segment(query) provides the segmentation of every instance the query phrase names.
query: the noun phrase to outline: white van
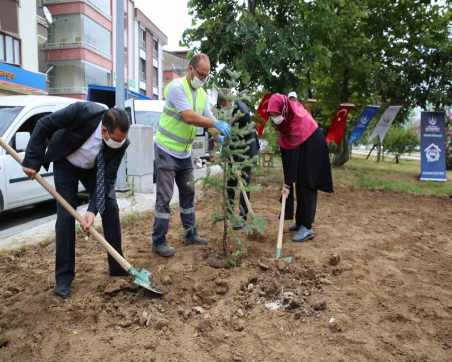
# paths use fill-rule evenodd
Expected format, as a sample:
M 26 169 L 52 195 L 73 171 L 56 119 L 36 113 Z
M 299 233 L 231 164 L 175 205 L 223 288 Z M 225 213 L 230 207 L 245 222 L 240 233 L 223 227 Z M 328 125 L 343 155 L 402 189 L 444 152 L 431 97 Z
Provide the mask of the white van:
M 161 100 L 146 100 L 128 99 L 125 103 L 125 111 L 129 114 L 132 124 L 139 124 L 151 126 L 153 127 L 154 135 L 157 130 L 160 116 L 164 109 L 165 101 Z M 196 137 L 193 143 L 192 154 L 193 160 L 197 159 L 206 158 L 208 157 L 208 133 L 203 127 L 198 127 Z
M 37 122 L 40 118 L 65 107 L 77 101 L 76 99 L 60 97 L 44 96 L 27 95 L 23 96 L 4 96 L 0 97 L 0 137 L 11 146 L 23 157 L 32 132 Z M 0 212 L 19 207 L 31 205 L 39 202 L 51 199 L 51 197 L 45 189 L 35 181 L 30 179 L 23 173 L 22 168 L 17 162 L 0 147 Z M 44 177 L 53 185 L 53 165 L 51 164 L 47 172 L 43 167 L 39 173 Z

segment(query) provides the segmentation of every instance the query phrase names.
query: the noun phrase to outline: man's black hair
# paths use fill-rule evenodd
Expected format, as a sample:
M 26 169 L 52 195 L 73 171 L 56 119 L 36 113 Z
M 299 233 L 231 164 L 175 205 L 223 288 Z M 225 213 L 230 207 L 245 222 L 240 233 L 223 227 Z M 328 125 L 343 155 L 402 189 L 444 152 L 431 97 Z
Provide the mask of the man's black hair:
M 128 114 L 123 110 L 119 108 L 109 108 L 105 113 L 102 121 L 102 125 L 107 128 L 108 132 L 111 134 L 117 129 L 126 134 L 129 130 L 130 126 Z

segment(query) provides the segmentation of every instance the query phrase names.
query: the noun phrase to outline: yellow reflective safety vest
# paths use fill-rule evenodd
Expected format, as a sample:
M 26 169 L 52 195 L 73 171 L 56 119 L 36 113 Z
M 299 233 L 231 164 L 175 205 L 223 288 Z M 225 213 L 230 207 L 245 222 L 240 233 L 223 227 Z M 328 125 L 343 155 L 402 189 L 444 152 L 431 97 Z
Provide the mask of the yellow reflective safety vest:
M 167 100 L 163 112 L 160 117 L 158 129 L 156 133 L 156 143 L 171 152 L 182 157 L 186 157 L 192 151 L 192 143 L 196 136 L 197 127 L 184 122 L 182 118 L 175 108 L 172 108 Z M 167 98 L 169 88 L 173 82 L 181 82 L 186 96 L 194 111 L 202 115 L 206 106 L 207 98 L 206 92 L 202 87 L 195 90 L 191 88 L 185 76 L 184 78 L 174 80 L 165 88 L 164 93 L 165 98 Z

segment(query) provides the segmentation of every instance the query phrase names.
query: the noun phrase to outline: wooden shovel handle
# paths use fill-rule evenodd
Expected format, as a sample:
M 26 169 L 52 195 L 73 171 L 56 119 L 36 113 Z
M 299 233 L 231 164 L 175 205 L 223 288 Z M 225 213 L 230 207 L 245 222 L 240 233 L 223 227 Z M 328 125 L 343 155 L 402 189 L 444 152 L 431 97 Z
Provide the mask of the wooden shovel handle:
M 286 185 L 283 186 L 282 194 L 281 211 L 280 215 L 278 232 L 277 243 L 277 250 L 282 250 L 283 234 L 284 229 L 285 213 L 286 201 L 290 191 L 289 187 Z
M 57 192 L 55 188 L 50 185 L 39 173 L 36 173 L 34 179 L 46 190 L 54 197 L 56 201 L 60 204 L 81 224 L 85 221 L 84 220 L 80 213 L 79 213 Z M 96 240 L 100 242 L 107 251 L 126 271 L 130 269 L 133 266 L 117 252 L 99 232 L 91 225 L 89 232 Z M 22 161 L 18 153 L 11 147 L 0 137 L 0 146 L 5 149 L 5 151 L 13 157 L 18 163 L 22 165 Z
M 245 186 L 243 184 L 239 176 L 239 172 L 237 172 L 237 177 L 239 185 L 240 190 L 243 196 L 245 203 L 250 214 L 252 214 L 254 217 L 255 215 L 255 214 L 250 201 L 246 192 Z

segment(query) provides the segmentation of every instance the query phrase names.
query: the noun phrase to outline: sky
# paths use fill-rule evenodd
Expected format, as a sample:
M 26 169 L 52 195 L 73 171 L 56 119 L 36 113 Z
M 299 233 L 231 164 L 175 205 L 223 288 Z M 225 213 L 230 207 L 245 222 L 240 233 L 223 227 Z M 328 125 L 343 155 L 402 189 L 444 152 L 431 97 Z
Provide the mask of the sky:
M 180 48 L 179 44 L 183 31 L 187 28 L 191 26 L 191 18 L 188 13 L 187 6 L 187 0 L 134 0 L 136 6 L 168 36 L 168 44 L 164 49 L 173 50 Z

